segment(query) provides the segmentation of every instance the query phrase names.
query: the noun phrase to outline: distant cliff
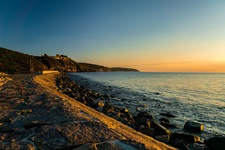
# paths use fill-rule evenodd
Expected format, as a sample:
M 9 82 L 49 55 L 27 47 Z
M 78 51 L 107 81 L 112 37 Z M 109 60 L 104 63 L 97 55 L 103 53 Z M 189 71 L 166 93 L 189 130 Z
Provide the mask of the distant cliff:
M 119 71 L 139 71 L 135 69 L 123 68 L 110 68 L 103 66 L 93 64 L 83 63 L 78 63 L 70 58 L 64 55 L 60 55 L 58 54 L 55 56 L 47 56 L 49 55 L 45 54 L 42 56 L 34 56 L 25 54 L 11 50 L 4 48 L 0 48 L 0 72 L 16 73 L 23 72 L 41 71 L 44 70 L 54 70 L 70 72 L 98 72 Z
M 129 68 L 124 68 L 118 67 L 114 67 L 109 69 L 112 71 L 127 71 L 138 72 L 138 70 L 137 69 Z

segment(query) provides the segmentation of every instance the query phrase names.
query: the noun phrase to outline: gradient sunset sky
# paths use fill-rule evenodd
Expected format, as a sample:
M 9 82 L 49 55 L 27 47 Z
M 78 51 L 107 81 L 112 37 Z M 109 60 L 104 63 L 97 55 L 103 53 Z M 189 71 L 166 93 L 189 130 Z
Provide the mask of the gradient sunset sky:
M 225 0 L 0 0 L 0 47 L 8 48 L 14 50 L 33 55 L 37 55 L 50 54 L 48 55 L 62 54 L 66 55 L 78 62 L 87 62 L 111 67 L 116 66 L 137 68 L 141 71 L 159 72 L 225 72 Z

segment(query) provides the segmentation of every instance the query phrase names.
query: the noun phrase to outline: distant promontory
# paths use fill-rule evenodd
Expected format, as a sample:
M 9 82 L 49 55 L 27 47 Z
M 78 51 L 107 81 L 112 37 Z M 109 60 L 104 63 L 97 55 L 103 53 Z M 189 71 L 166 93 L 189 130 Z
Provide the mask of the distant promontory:
M 137 69 L 116 67 L 111 68 L 99 65 L 86 63 L 79 63 L 73 60 L 67 56 L 65 55 L 56 54 L 55 56 L 50 56 L 46 54 L 42 56 L 34 56 L 26 54 L 0 47 L 0 72 L 14 73 L 27 72 L 34 72 L 46 70 L 53 70 L 69 72 L 100 72 L 121 71 L 138 71 Z

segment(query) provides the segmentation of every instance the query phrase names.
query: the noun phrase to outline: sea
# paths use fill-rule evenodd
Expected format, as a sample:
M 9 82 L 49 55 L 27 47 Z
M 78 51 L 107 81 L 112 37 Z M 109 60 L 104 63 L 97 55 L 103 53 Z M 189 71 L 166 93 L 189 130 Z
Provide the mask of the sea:
M 163 73 L 141 72 L 85 72 L 83 73 L 71 73 L 70 76 L 76 83 L 103 95 L 106 94 L 110 95 L 110 98 L 104 100 L 111 104 L 124 108 L 128 108 L 131 114 L 135 115 L 140 111 L 147 111 L 154 116 L 156 120 L 162 118 L 161 113 L 168 113 L 176 116 L 170 119 L 171 123 L 177 126 L 172 132 L 184 132 L 183 128 L 186 121 L 191 121 L 200 123 L 204 125 L 204 131 L 196 134 L 200 136 L 202 140 L 207 139 L 211 137 L 225 135 L 225 73 Z

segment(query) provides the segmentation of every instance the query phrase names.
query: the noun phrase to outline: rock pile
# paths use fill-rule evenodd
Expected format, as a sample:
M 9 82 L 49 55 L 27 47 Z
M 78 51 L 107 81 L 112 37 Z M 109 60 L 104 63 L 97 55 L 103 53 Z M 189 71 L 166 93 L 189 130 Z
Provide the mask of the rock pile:
M 107 101 L 107 99 L 110 99 L 110 95 L 105 96 L 79 85 L 78 85 L 73 81 L 65 74 L 59 77 L 56 82 L 60 91 L 75 99 L 76 100 L 81 102 L 119 121 L 139 131 L 160 141 L 173 146 L 180 149 L 206 149 L 207 147 L 201 140 L 199 136 L 192 134 L 193 133 L 200 132 L 204 129 L 204 125 L 193 122 L 187 122 L 184 127 L 184 132 L 187 130 L 189 131 L 186 133 L 173 133 L 167 128 L 177 128 L 176 125 L 170 124 L 170 120 L 167 118 L 172 118 L 177 116 L 167 113 L 162 113 L 159 115 L 164 116 L 160 119 L 160 123 L 155 120 L 153 115 L 148 112 L 139 111 L 139 113 L 135 116 L 132 115 L 127 108 L 117 107 L 119 106 L 114 106 Z

